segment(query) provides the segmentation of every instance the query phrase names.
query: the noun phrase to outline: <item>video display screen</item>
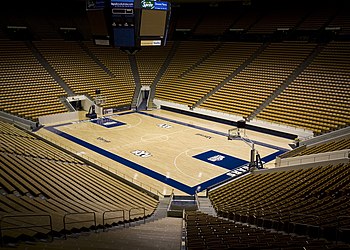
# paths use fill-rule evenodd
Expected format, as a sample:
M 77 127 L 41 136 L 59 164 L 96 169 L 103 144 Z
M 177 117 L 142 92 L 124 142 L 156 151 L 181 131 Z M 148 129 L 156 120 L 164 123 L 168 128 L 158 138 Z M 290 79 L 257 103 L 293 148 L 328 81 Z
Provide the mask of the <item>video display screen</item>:
M 114 36 L 114 46 L 119 47 L 133 47 L 135 46 L 134 29 L 133 27 L 125 27 L 121 28 L 116 28 L 113 30 Z
M 143 9 L 141 15 L 141 17 L 140 36 L 163 37 L 165 33 L 167 16 L 167 12 L 159 10 Z
M 168 2 L 161 1 L 149 0 L 141 0 L 141 8 L 146 9 L 163 10 L 168 10 L 169 6 L 168 7 Z

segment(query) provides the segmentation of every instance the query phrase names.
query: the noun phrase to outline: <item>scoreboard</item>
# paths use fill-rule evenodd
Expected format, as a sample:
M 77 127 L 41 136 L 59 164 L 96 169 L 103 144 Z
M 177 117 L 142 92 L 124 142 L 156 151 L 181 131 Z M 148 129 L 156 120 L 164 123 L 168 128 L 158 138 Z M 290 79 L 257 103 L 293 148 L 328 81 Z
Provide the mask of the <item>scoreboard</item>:
M 136 47 L 135 32 L 135 25 L 137 25 L 136 11 L 135 10 L 134 0 L 111 0 L 110 5 L 111 15 L 112 35 L 113 45 L 116 47 Z
M 142 46 L 164 46 L 166 42 L 170 18 L 171 7 L 169 2 L 153 0 L 87 0 L 87 7 L 88 17 L 97 16 L 90 13 L 93 11 L 103 9 L 104 16 L 104 20 L 100 20 L 106 27 L 108 31 L 106 37 L 109 41 L 109 44 L 115 47 L 122 48 L 138 48 Z M 93 21 L 90 17 L 90 27 L 94 26 L 93 22 L 96 21 L 96 17 Z M 101 38 L 100 34 L 96 34 Z
M 165 45 L 166 41 L 167 34 L 167 30 L 169 23 L 168 17 L 169 3 L 167 2 L 161 1 L 145 0 L 141 0 L 141 18 L 140 31 L 139 33 L 141 46 L 148 46 Z
M 141 0 L 141 8 L 146 9 L 163 10 L 168 10 L 168 2 L 161 1 L 149 0 Z

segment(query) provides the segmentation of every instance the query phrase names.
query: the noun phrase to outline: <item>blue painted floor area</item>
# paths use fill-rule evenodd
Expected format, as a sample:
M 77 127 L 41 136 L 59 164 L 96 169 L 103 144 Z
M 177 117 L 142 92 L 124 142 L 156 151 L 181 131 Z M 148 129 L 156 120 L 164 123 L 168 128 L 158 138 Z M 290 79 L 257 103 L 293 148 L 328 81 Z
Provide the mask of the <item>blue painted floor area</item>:
M 161 182 L 190 195 L 192 195 L 209 187 L 233 178 L 228 174 L 226 173 L 206 181 L 195 186 L 191 187 L 171 178 L 169 178 L 152 170 L 127 159 L 119 156 L 76 137 L 56 129 L 58 127 L 71 124 L 72 123 L 65 123 L 65 124 L 43 127 L 47 130 L 71 141 L 117 162 L 135 170 L 152 178 Z M 248 162 L 244 160 L 231 156 L 212 150 L 195 156 L 194 157 L 200 160 L 231 170 L 235 169 L 247 164 Z M 150 114 L 143 112 L 138 112 L 138 113 L 150 116 L 159 119 L 169 121 L 186 126 L 225 136 L 227 136 L 227 134 L 201 127 L 192 125 Z M 278 151 L 261 159 L 266 163 L 275 159 L 275 157 L 287 151 L 286 149 L 283 149 L 266 144 L 260 144 L 274 149 L 278 149 Z M 108 128 L 110 125 L 114 127 L 123 125 L 125 124 L 108 118 L 107 122 L 107 126 L 100 124 L 98 124 Z M 132 111 L 127 114 L 133 113 Z
M 90 120 L 91 122 L 102 126 L 106 128 L 113 128 L 119 126 L 125 125 L 125 123 L 112 119 L 111 119 L 107 117 L 103 117 L 103 118 L 92 119 Z
M 195 158 L 214 165 L 230 170 L 232 170 L 245 164 L 249 162 L 223 153 L 212 150 L 210 150 L 197 155 L 192 156 Z

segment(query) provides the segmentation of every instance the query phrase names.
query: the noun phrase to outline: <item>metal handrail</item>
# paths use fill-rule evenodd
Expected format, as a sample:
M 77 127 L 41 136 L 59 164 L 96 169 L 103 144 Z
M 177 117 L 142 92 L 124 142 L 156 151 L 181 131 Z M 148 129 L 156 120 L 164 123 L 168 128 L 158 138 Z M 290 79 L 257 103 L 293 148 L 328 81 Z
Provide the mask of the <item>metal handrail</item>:
M 338 216 L 337 219 L 336 235 L 336 245 L 338 242 L 339 233 L 340 229 L 349 229 L 350 231 L 350 227 L 340 227 L 340 219 L 345 218 L 350 218 L 350 216 L 345 216 L 346 215 L 342 216 Z
M 182 226 L 181 244 L 181 250 L 183 250 L 187 249 L 187 243 L 186 245 L 187 237 L 187 233 L 186 235 L 187 230 L 186 227 L 187 223 L 186 222 L 187 218 L 186 217 L 186 212 L 184 208 L 182 211 L 182 223 L 181 228 Z
M 103 230 L 104 232 L 106 227 L 105 225 L 105 221 L 108 220 L 122 218 L 123 220 L 124 228 L 125 226 L 125 211 L 123 210 L 111 210 L 103 212 Z M 117 216 L 108 218 L 107 220 L 105 215 L 109 213 L 114 213 L 116 212 L 122 212 L 122 216 L 117 217 L 119 216 Z
M 52 223 L 52 219 L 51 215 L 47 214 L 22 214 L 20 215 L 5 215 L 0 218 L 0 232 L 1 246 L 5 245 L 4 244 L 4 242 L 3 231 L 10 230 L 24 229 L 24 228 L 28 229 L 29 228 L 42 228 L 49 227 L 49 234 L 52 235 L 53 228 Z M 10 218 L 24 218 L 27 217 L 47 217 L 49 221 L 49 224 L 30 225 L 26 226 L 20 226 L 6 227 L 4 228 L 2 224 L 5 219 Z
M 129 227 L 131 223 L 131 211 L 133 210 L 137 210 L 142 209 L 143 211 L 143 213 L 136 213 L 132 215 L 138 215 L 143 214 L 143 219 L 145 224 L 145 218 L 146 212 L 145 214 L 146 209 L 143 207 L 136 207 L 129 209 Z
M 194 195 L 197 206 L 197 209 L 200 210 L 200 203 L 198 197 L 198 195 L 197 190 Z
M 84 212 L 82 213 L 66 213 L 63 217 L 64 235 L 65 239 L 67 239 L 67 234 L 66 225 L 74 224 L 84 222 L 93 222 L 94 224 L 94 228 L 96 232 L 96 213 L 94 212 Z M 71 222 L 68 222 L 66 221 L 67 217 L 77 215 L 90 215 L 88 214 L 93 215 L 93 219 L 87 220 L 83 220 Z
M 169 203 L 167 209 L 167 211 L 170 211 L 171 205 L 174 198 L 174 191 L 173 189 L 169 199 Z

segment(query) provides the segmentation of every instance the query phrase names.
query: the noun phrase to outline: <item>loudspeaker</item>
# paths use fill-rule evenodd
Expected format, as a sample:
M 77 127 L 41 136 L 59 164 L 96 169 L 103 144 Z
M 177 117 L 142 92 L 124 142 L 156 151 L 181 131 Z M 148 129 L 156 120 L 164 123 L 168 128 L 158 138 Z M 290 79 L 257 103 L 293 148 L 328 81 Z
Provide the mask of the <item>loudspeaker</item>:
M 237 122 L 237 128 L 245 128 L 246 126 L 246 121 L 244 120 L 240 120 L 238 121 Z

